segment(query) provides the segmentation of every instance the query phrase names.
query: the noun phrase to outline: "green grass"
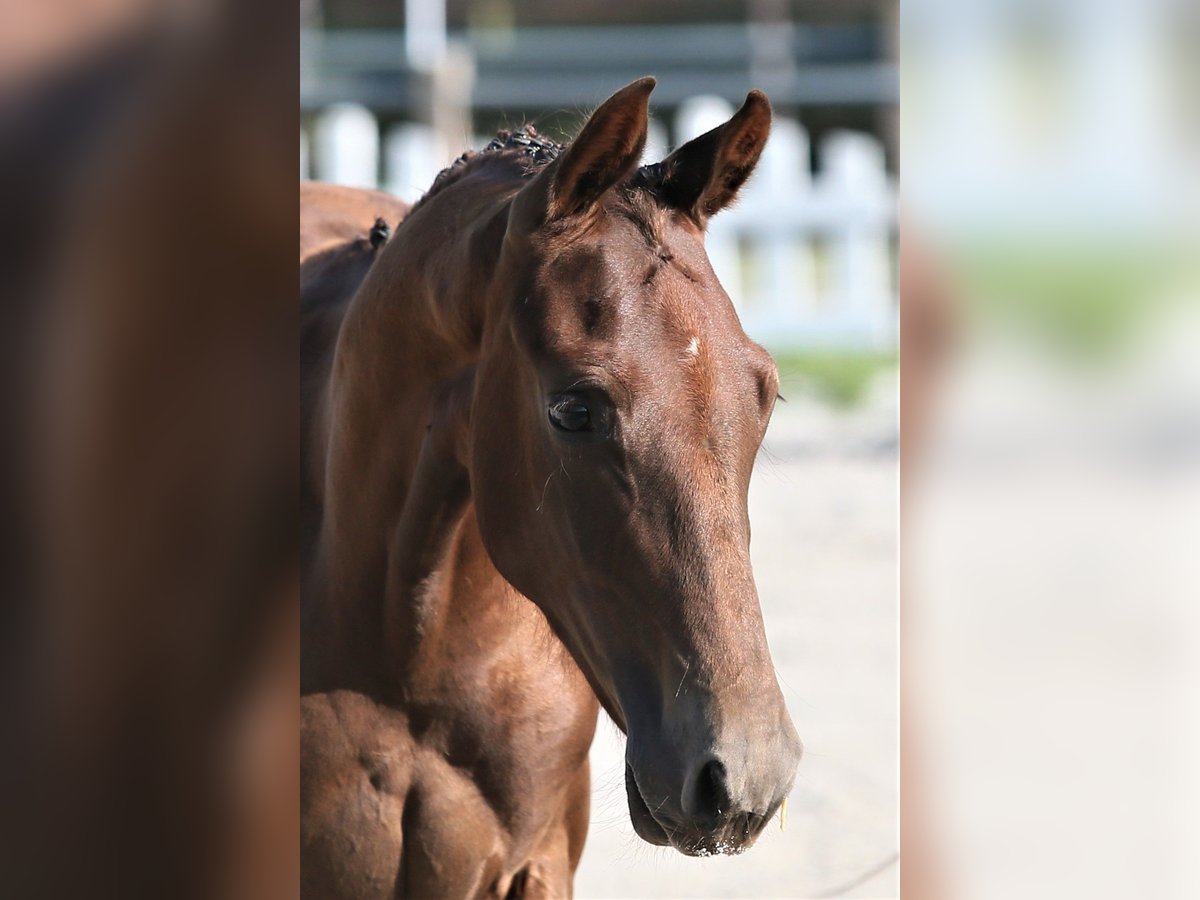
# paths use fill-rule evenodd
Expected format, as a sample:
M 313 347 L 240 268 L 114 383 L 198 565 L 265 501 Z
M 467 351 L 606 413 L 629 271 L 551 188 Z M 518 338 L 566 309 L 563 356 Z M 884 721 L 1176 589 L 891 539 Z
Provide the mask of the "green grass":
M 1160 312 L 1167 288 L 1185 278 L 1195 284 L 1195 271 L 1188 271 L 1187 256 L 1177 248 L 1130 245 L 1054 245 L 1037 247 L 1016 243 L 997 242 L 989 245 L 971 247 L 959 256 L 957 268 L 961 284 L 971 302 L 970 312 L 990 323 L 1006 326 L 1036 339 L 1070 359 L 1082 362 L 1097 362 L 1109 359 L 1134 339 L 1145 322 Z
M 772 352 L 781 376 L 781 392 L 785 398 L 795 391 L 806 393 L 840 409 L 851 409 L 861 404 L 873 380 L 880 372 L 895 368 L 898 362 L 898 353 L 863 350 L 803 350 L 789 349 Z

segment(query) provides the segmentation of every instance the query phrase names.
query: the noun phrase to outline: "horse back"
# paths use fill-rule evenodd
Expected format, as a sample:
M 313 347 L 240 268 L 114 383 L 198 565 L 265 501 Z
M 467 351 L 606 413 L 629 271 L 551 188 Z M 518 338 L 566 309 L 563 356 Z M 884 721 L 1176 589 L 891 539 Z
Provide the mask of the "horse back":
M 303 180 L 300 184 L 300 264 L 320 253 L 366 237 L 377 218 L 382 218 L 393 228 L 406 217 L 411 208 L 409 204 L 381 191 L 356 188 Z
M 382 192 L 311 182 L 300 182 L 300 256 L 299 275 L 300 309 L 302 477 L 301 500 L 302 524 L 302 553 L 309 555 L 320 523 L 321 493 L 324 471 L 324 446 L 321 411 L 338 334 L 347 307 L 381 249 L 390 229 L 394 229 L 408 214 L 410 205 Z

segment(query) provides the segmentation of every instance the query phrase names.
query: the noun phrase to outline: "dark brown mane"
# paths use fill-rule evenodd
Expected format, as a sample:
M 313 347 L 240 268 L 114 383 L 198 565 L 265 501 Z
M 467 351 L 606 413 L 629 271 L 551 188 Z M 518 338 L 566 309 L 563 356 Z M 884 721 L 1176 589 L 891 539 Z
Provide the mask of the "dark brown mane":
M 541 134 L 529 123 L 512 130 L 501 130 L 481 151 L 467 150 L 436 176 L 431 186 L 414 206 L 415 211 L 443 189 L 485 166 L 505 163 L 517 165 L 517 174 L 527 179 L 557 158 L 567 147 Z M 661 164 L 640 167 L 624 185 L 623 189 L 612 193 L 608 199 L 618 212 L 635 223 L 653 249 L 661 243 L 661 209 L 656 190 Z
M 501 130 L 489 144 L 480 151 L 468 150 L 435 177 L 433 184 L 413 208 L 418 208 L 444 188 L 483 166 L 500 162 L 518 163 L 523 167 L 522 177 L 528 177 L 554 159 L 565 149 L 564 145 L 538 133 L 532 125 L 526 124 L 514 130 Z

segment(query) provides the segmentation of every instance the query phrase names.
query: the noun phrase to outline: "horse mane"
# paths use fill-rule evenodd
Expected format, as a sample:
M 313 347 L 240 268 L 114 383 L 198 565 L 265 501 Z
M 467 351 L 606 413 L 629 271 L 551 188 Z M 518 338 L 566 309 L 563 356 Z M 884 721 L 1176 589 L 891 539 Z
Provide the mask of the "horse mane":
M 500 130 L 492 141 L 480 151 L 468 150 L 436 176 L 431 186 L 413 207 L 413 212 L 443 189 L 469 174 L 487 166 L 502 162 L 517 163 L 523 167 L 522 177 L 528 177 L 556 158 L 565 149 L 565 145 L 538 133 L 532 125 L 526 124 L 512 130 Z

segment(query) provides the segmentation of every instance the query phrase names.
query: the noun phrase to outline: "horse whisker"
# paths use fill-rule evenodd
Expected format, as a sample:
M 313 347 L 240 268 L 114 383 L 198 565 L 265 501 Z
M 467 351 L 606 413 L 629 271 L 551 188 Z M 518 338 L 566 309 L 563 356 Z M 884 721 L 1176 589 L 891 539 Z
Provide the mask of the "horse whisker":
M 685 669 L 675 693 L 675 698 L 678 699 L 685 679 L 690 667 L 690 659 L 685 662 Z
M 547 479 L 543 489 L 541 500 L 536 508 L 536 512 L 540 513 L 544 505 L 549 485 L 552 478 L 555 473 L 556 472 L 552 471 L 551 472 Z

